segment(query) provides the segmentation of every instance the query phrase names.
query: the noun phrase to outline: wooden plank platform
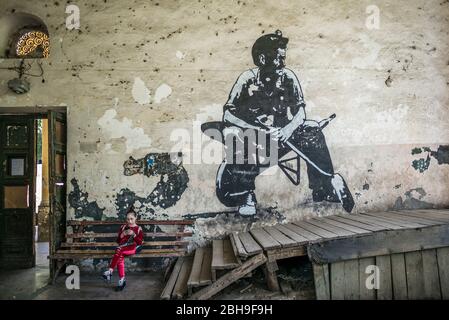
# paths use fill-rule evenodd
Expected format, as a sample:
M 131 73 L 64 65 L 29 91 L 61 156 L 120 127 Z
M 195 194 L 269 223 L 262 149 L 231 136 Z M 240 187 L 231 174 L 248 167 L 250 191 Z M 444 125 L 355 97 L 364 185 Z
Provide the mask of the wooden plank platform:
M 228 238 L 212 241 L 212 247 L 197 248 L 194 256 L 182 257 L 178 260 L 161 298 L 183 298 L 188 294 L 193 299 L 206 299 L 211 297 L 234 281 L 247 275 L 258 266 L 263 265 L 268 287 L 272 290 L 280 289 L 276 274 L 278 269 L 277 260 L 300 256 L 308 255 L 313 265 L 317 299 L 420 299 L 449 299 L 449 226 L 449 210 L 404 210 L 398 211 L 354 214 L 345 214 L 322 217 L 313 217 L 303 220 L 251 229 L 247 232 L 232 232 Z M 377 267 L 381 275 L 379 287 L 374 290 L 367 287 L 367 278 L 373 266 Z M 66 252 L 83 251 L 88 256 L 96 253 L 92 250 L 74 250 L 85 246 L 67 244 Z M 153 249 L 155 254 L 176 254 L 160 249 Z M 151 248 L 146 250 L 146 254 L 152 254 Z

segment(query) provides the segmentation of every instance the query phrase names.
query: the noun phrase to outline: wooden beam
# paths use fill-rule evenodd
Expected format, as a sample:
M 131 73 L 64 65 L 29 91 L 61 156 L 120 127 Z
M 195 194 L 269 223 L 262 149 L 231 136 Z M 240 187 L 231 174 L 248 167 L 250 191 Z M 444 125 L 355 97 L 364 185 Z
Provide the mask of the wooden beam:
M 288 258 L 307 255 L 307 249 L 305 244 L 296 247 L 290 248 L 280 248 L 269 250 L 266 251 L 268 261 L 274 261 Z
M 196 222 L 193 220 L 139 220 L 137 223 L 140 225 L 192 225 Z M 124 221 L 99 221 L 79 220 L 69 220 L 68 222 L 67 220 L 67 225 L 71 226 L 80 225 L 84 226 L 93 225 L 121 225 L 125 223 Z
M 189 299 L 194 299 L 203 300 L 208 299 L 228 286 L 237 280 L 241 278 L 267 261 L 266 257 L 263 253 L 259 253 L 259 254 L 252 257 L 245 261 L 242 265 L 237 268 L 232 270 L 220 278 L 215 282 L 209 286 L 200 290 L 192 295 Z
M 117 243 L 115 242 L 79 242 L 67 243 L 65 242 L 61 244 L 61 247 L 117 247 Z M 143 247 L 152 246 L 171 246 L 175 245 L 180 246 L 185 246 L 189 244 L 189 241 L 147 241 L 142 244 Z
M 87 232 L 83 233 L 70 233 L 66 234 L 66 238 L 115 238 L 117 237 L 117 233 L 100 233 Z M 168 233 L 160 232 L 145 232 L 144 235 L 145 238 L 164 237 L 189 237 L 193 235 L 193 233 L 191 232 L 166 232 Z
M 178 299 L 181 299 L 186 296 L 188 291 L 187 282 L 192 268 L 193 258 L 192 256 L 188 256 L 184 258 L 184 263 L 183 263 L 173 291 L 172 296 Z
M 167 282 L 161 295 L 161 299 L 171 299 L 171 297 L 175 284 L 184 261 L 184 257 L 179 257 L 181 258 L 178 258 L 171 274 L 168 281 Z

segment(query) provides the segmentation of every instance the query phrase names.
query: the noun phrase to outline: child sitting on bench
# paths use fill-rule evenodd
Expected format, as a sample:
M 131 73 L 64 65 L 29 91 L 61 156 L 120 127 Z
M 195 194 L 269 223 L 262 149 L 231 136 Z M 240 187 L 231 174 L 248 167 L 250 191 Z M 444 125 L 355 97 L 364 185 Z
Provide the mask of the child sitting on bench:
M 113 257 L 108 270 L 104 272 L 102 276 L 105 281 L 111 281 L 113 271 L 117 265 L 119 276 L 118 286 L 116 287 L 116 291 L 121 291 L 126 287 L 125 272 L 125 265 L 124 260 L 126 256 L 134 255 L 138 249 L 142 244 L 143 240 L 143 232 L 141 227 L 136 224 L 137 215 L 136 214 L 132 207 L 131 207 L 126 216 L 126 224 L 122 225 L 119 230 L 117 240 L 118 246 Z

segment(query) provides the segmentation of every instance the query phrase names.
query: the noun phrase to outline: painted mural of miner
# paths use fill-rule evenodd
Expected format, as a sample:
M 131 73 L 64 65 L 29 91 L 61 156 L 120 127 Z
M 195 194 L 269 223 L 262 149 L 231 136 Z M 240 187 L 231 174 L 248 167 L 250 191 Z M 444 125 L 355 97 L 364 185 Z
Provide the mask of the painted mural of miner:
M 227 132 L 238 131 L 245 133 L 249 130 L 263 132 L 267 135 L 270 146 L 263 146 L 271 149 L 273 142 L 276 146 L 277 154 L 276 162 L 292 150 L 306 162 L 310 187 L 314 202 L 328 201 L 333 202 L 341 202 L 345 210 L 351 212 L 354 205 L 352 196 L 343 178 L 334 172 L 332 163 L 322 130 L 335 115 L 328 119 L 318 122 L 306 119 L 305 104 L 301 87 L 295 73 L 285 67 L 286 53 L 288 38 L 282 36 L 281 30 L 274 33 L 264 35 L 256 40 L 252 48 L 252 55 L 254 63 L 257 67 L 244 72 L 239 76 L 230 93 L 228 100 L 224 106 L 223 122 L 204 124 L 201 129 L 219 128 L 223 134 L 224 142 L 227 138 Z M 228 159 L 234 159 L 227 154 L 217 173 L 216 192 L 220 202 L 229 207 L 239 207 L 238 211 L 242 215 L 253 216 L 256 212 L 255 179 L 266 168 L 274 164 L 271 160 L 269 164 L 258 162 L 254 163 L 250 160 L 260 157 L 249 150 L 251 142 L 245 143 L 245 163 L 237 163 Z M 237 153 L 225 142 L 225 152 Z M 299 178 L 299 164 L 297 173 Z

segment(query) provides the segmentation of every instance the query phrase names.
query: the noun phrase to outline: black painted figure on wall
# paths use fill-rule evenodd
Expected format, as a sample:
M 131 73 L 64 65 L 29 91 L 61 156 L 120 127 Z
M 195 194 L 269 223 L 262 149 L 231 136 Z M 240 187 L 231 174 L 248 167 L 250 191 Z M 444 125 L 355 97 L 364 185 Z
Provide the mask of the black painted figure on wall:
M 306 161 L 309 181 L 309 187 L 312 191 L 313 200 L 317 202 L 326 201 L 342 203 L 346 211 L 350 212 L 355 204 L 343 178 L 333 172 L 333 166 L 322 130 L 335 115 L 328 119 L 320 122 L 306 120 L 305 105 L 302 89 L 294 72 L 285 67 L 286 52 L 288 40 L 279 30 L 272 34 L 264 35 L 257 39 L 252 48 L 252 55 L 254 63 L 257 67 L 244 72 L 239 76 L 230 93 L 228 100 L 224 106 L 223 123 L 206 123 L 201 127 L 206 134 L 208 129 L 220 129 L 224 138 L 226 158 L 220 166 L 217 174 L 216 191 L 219 200 L 228 207 L 239 207 L 239 214 L 250 216 L 256 214 L 255 179 L 262 171 L 275 164 L 282 165 L 280 159 L 292 151 Z M 233 135 L 244 143 L 244 163 L 233 161 L 239 151 L 226 142 L 229 135 Z M 262 148 L 260 142 L 260 135 L 255 143 L 245 139 L 249 131 L 264 132 L 267 142 Z M 273 143 L 276 153 L 270 152 L 269 157 L 276 156 L 276 161 L 268 163 L 257 153 L 263 149 L 266 154 L 267 149 L 273 150 Z M 297 182 L 288 174 L 286 166 L 281 167 L 293 183 L 299 184 L 299 159 L 298 157 Z M 251 143 L 256 144 L 255 152 L 251 152 Z

